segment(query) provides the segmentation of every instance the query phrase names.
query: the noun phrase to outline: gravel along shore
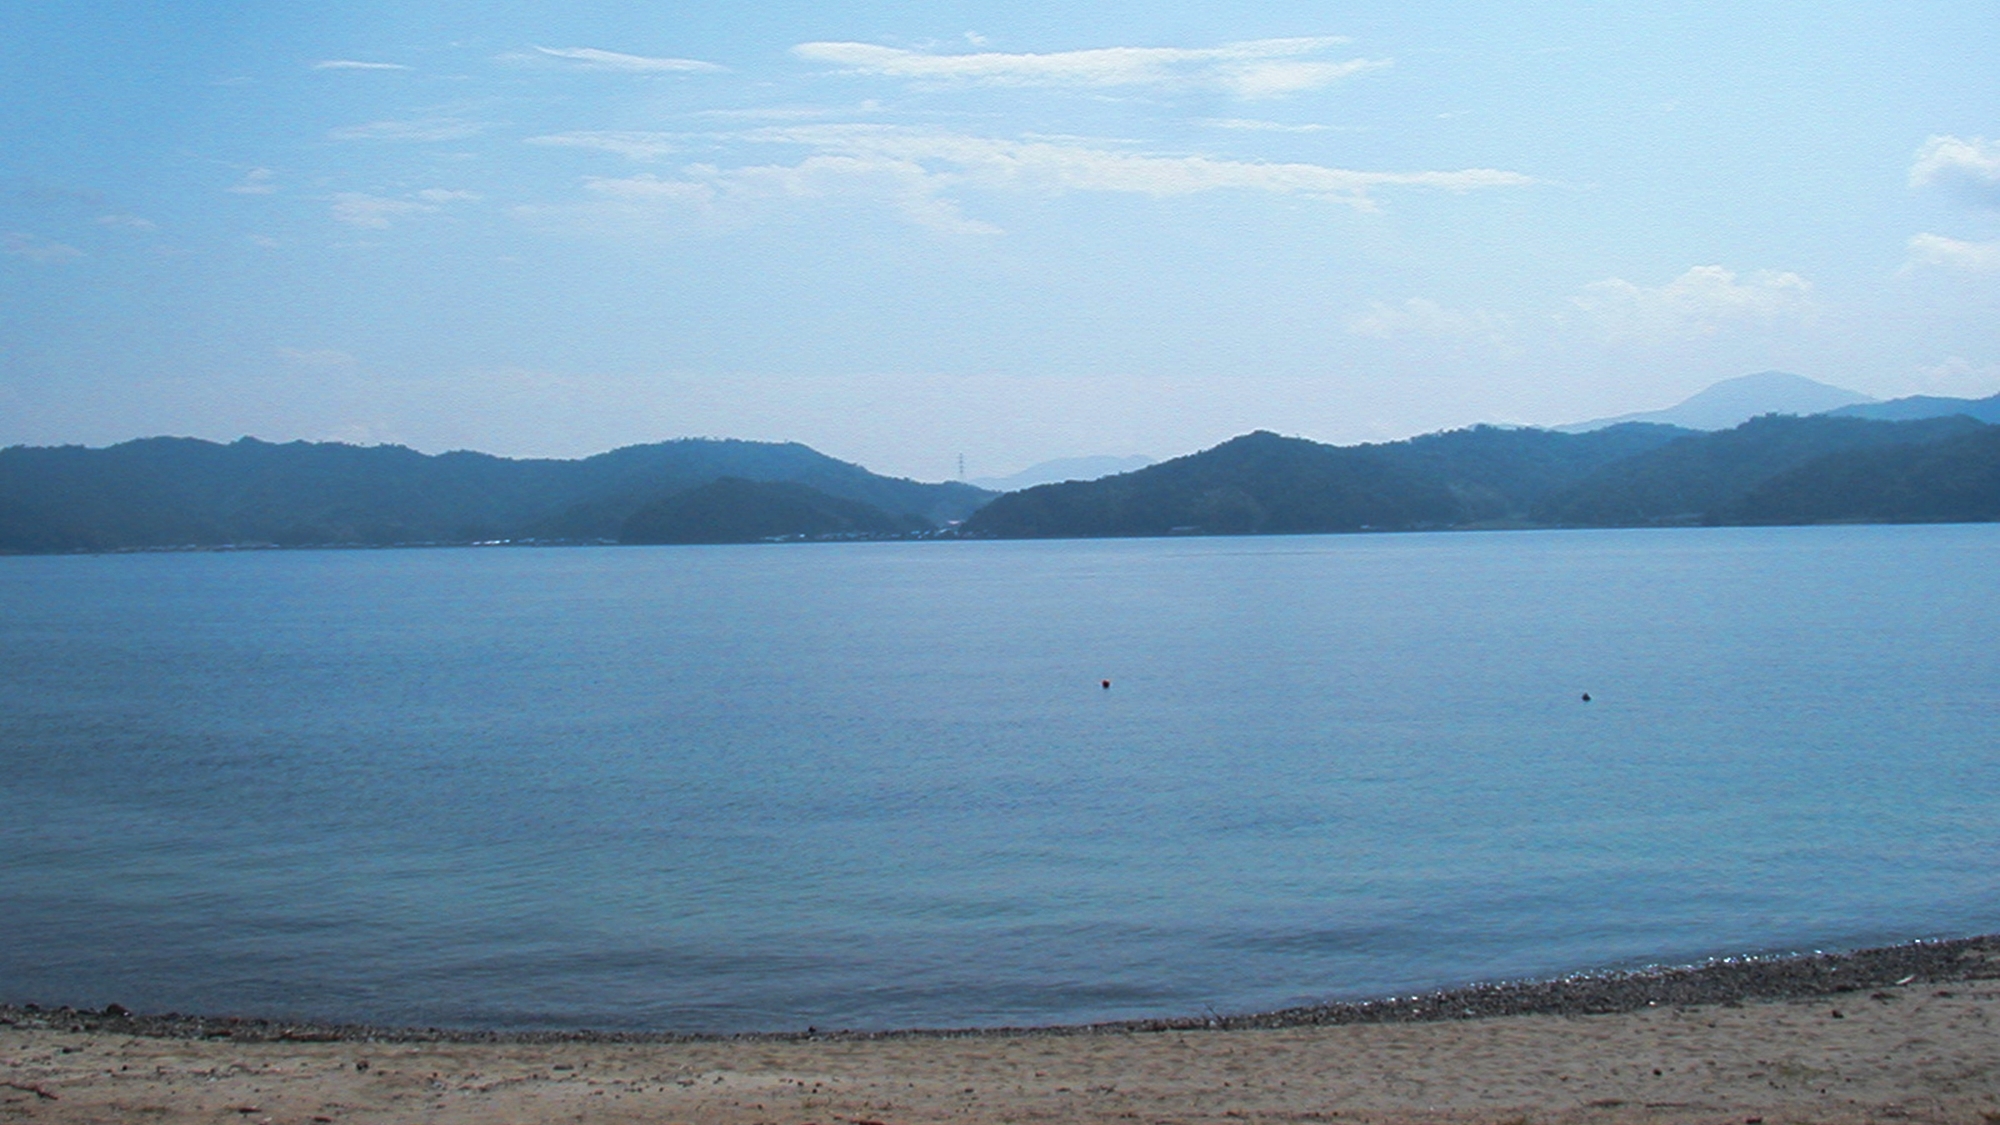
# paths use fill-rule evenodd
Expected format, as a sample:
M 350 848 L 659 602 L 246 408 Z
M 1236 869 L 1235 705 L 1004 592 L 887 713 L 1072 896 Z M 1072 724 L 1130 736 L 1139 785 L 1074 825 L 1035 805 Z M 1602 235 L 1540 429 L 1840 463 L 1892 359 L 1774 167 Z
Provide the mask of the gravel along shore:
M 1472 987 L 1413 997 L 1307 1007 L 1263 1014 L 1029 1029 L 768 1034 L 739 1036 L 394 1029 L 66 1009 L 0 1008 L 0 1122 L 396 1122 L 687 1121 L 902 1125 L 923 1122 L 1475 1121 L 1501 1123 L 1663 1121 L 1721 1123 L 1928 1121 L 2000 1125 L 2000 936 L 1840 953 L 1721 961 L 1701 966 Z

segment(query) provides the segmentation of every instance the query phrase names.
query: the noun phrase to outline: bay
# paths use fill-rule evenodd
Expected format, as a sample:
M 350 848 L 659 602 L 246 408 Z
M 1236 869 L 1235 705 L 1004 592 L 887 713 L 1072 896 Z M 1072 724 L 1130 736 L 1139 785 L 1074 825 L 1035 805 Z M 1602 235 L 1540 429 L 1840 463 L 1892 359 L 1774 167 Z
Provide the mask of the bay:
M 649 548 L 252 552 L 0 558 L 0 1000 L 430 1025 L 722 1031 L 1027 1024 L 1254 1010 L 1487 980 L 2000 930 L 2000 765 L 1995 758 L 2000 527 L 1979 525 Z

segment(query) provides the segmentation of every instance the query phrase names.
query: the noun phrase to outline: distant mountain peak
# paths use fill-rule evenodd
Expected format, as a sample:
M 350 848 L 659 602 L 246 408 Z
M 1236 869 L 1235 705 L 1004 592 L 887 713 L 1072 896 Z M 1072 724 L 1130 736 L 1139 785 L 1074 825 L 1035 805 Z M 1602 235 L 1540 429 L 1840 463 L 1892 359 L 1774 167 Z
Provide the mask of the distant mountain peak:
M 1812 415 L 1852 405 L 1876 402 L 1872 397 L 1788 372 L 1766 371 L 1718 381 L 1672 407 L 1558 426 L 1553 429 L 1577 434 L 1625 422 L 1655 422 L 1702 430 L 1723 430 L 1764 414 Z
M 999 492 L 1015 491 L 1039 485 L 1074 480 L 1087 481 L 1137 470 L 1153 464 L 1155 459 L 1142 455 L 1118 456 L 1101 455 L 1062 458 L 1040 462 L 1009 476 L 976 478 L 966 482 L 978 487 Z

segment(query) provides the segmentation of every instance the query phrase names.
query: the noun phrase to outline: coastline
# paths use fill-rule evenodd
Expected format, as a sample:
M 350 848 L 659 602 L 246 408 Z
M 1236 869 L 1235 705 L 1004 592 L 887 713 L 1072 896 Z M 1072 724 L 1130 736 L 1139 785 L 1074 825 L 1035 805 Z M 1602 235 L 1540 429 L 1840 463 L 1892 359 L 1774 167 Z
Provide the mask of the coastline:
M 1696 967 L 1508 984 L 1248 1016 L 1026 1028 L 710 1036 L 398 1029 L 17 1008 L 0 1008 L 0 1122 L 77 1123 L 376 1123 L 707 1122 L 723 1125 L 937 1125 L 971 1122 L 1240 1124 L 1244 1121 L 1456 1125 L 1789 1125 L 1993 1124 L 2000 1121 L 2000 984 L 2000 937 L 1988 936 L 1843 953 L 1714 962 Z
M 1149 1018 L 1057 1025 L 708 1033 L 670 1031 L 523 1030 L 389 1026 L 228 1016 L 138 1013 L 115 1003 L 99 1010 L 0 1003 L 0 1027 L 174 1039 L 231 1039 L 242 1042 L 494 1043 L 648 1043 L 1064 1036 L 1210 1030 L 1238 1030 L 1449 1021 L 1531 1015 L 1573 1016 L 1615 1014 L 1662 1006 L 1690 1007 L 1758 1001 L 1800 1000 L 1886 986 L 2000 979 L 2000 933 L 1949 939 L 1925 940 L 1847 951 L 1718 958 L 1697 964 L 1605 973 L 1582 973 L 1549 979 L 1479 983 L 1406 996 L 1331 1002 L 1251 1013 Z

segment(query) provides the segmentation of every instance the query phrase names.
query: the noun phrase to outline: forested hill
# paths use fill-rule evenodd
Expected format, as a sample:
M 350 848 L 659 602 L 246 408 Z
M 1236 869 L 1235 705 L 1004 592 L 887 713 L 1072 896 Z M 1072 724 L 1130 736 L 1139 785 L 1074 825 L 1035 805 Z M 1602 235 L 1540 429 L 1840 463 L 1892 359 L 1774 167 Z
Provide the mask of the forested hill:
M 678 543 L 887 537 L 920 534 L 963 519 L 960 535 L 997 538 L 1244 534 L 1469 528 L 2000 520 L 2000 429 L 1963 415 L 1908 421 L 1770 415 L 1713 434 L 1637 422 L 1580 433 L 1481 426 L 1387 443 L 1339 447 L 1257 431 L 1205 451 L 1117 476 L 1045 485 L 999 496 L 962 483 L 927 484 L 883 477 L 796 444 L 694 439 L 629 447 L 581 460 L 512 460 L 467 451 L 429 456 L 402 447 L 153 438 L 101 449 L 16 447 L 0 451 L 0 552 L 43 552 L 237 545 L 379 545 L 492 541 Z
M 693 439 L 627 447 L 580 460 L 514 460 L 466 451 L 430 456 L 397 446 L 360 447 L 335 443 L 268 443 L 246 438 L 226 445 L 186 438 L 150 438 L 101 449 L 15 447 L 0 451 L 0 551 L 56 551 L 268 543 L 277 545 L 455 543 L 495 540 L 618 541 L 628 520 L 658 501 L 726 479 L 795 484 L 806 492 L 746 492 L 744 503 L 792 505 L 818 497 L 843 503 L 817 506 L 873 527 L 929 527 L 964 518 L 993 494 L 961 483 L 928 484 L 877 475 L 799 444 Z M 701 533 L 682 524 L 676 539 L 702 538 Z
M 1212 449 L 1115 477 L 1042 486 L 998 497 L 966 523 L 963 534 L 1009 538 L 1189 534 L 1241 534 L 1532 526 L 1648 526 L 1686 524 L 2000 519 L 2000 430 L 1963 416 L 1907 422 L 1771 415 L 1714 434 L 1650 424 L 1625 424 L 1584 433 L 1476 427 L 1390 443 L 1337 447 L 1258 431 Z
M 965 534 L 1004 537 L 1280 533 L 1487 526 L 1525 520 L 1535 505 L 1604 465 L 1657 448 L 1692 431 L 1652 424 L 1625 424 L 1580 434 L 1483 426 L 1383 444 L 1337 447 L 1261 431 L 1237 438 L 1206 451 L 1098 481 L 1046 485 L 1001 496 L 967 522 Z
M 1787 523 L 1832 520 L 1933 519 L 1915 509 L 1898 513 L 1864 514 L 1843 494 L 1852 467 L 1879 453 L 1897 461 L 1940 441 L 1991 429 L 1965 416 L 1894 422 L 1830 416 L 1772 416 L 1754 419 L 1735 428 L 1683 439 L 1603 467 L 1533 508 L 1536 521 L 1565 526 L 1616 526 L 1685 523 Z M 1780 501 L 1770 487 L 1785 487 L 1787 499 Z
M 620 541 L 634 544 L 732 543 L 813 539 L 888 538 L 923 532 L 933 525 L 914 515 L 894 516 L 878 506 L 835 496 L 796 482 L 755 481 L 726 477 L 689 491 L 669 494 L 641 508 L 623 523 Z

